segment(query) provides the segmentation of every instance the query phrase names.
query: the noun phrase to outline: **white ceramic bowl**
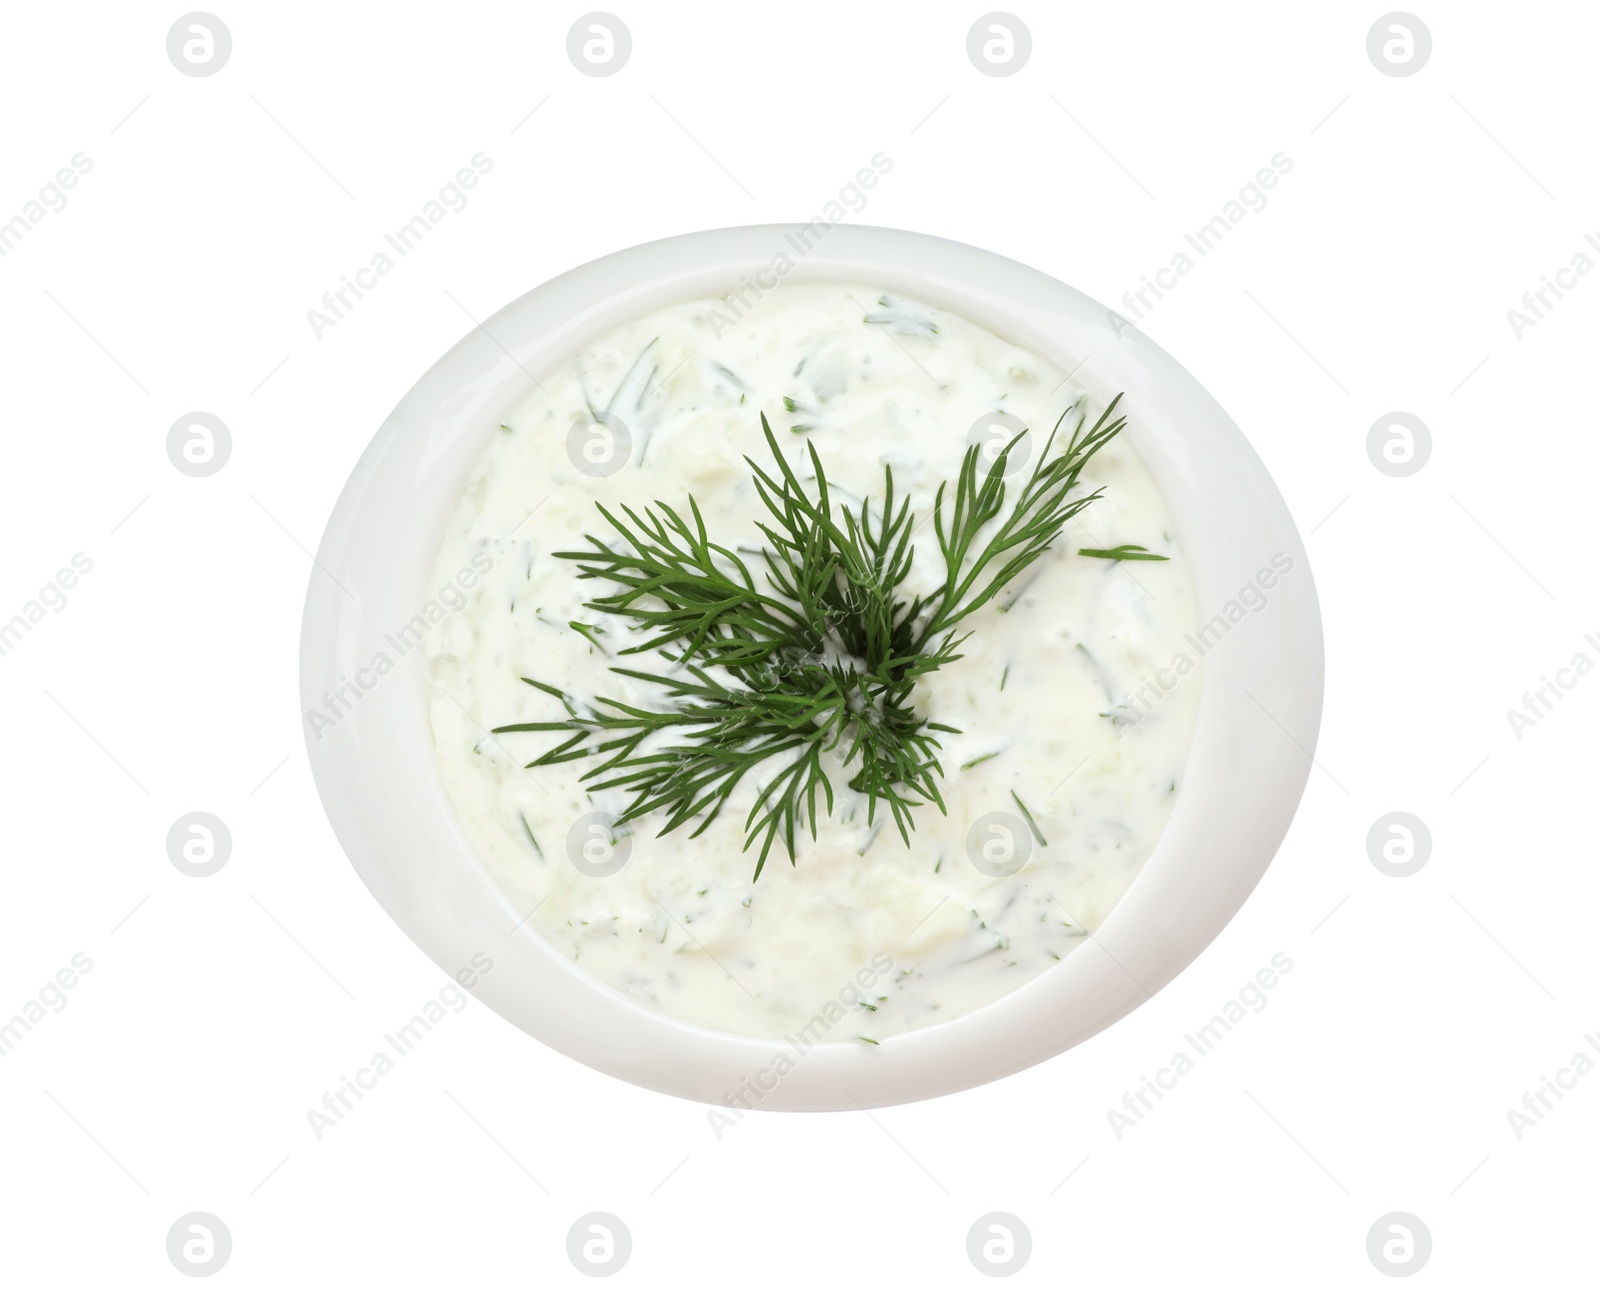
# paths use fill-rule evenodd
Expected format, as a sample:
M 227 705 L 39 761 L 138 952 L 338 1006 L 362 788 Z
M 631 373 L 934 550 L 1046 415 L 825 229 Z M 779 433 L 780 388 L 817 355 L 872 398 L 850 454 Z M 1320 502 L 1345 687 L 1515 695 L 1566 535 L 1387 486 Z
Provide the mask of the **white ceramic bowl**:
M 780 1043 L 696 1027 L 655 1014 L 588 976 L 532 932 L 470 850 L 440 784 L 433 761 L 422 649 L 399 656 L 385 638 L 418 612 L 447 518 L 491 435 L 539 377 L 621 323 L 686 298 L 720 295 L 740 282 L 860 282 L 899 291 L 951 309 L 1058 364 L 1103 397 L 1126 389 L 1130 438 L 1162 487 L 1192 572 L 1202 621 L 1223 608 L 1277 554 L 1292 559 L 1294 569 L 1205 656 L 1196 736 L 1171 820 L 1145 867 L 1091 941 L 1014 992 L 966 1016 L 885 1040 L 879 1047 L 827 1042 L 810 1051 L 758 1101 L 762 1109 L 845 1109 L 932 1097 L 995 1079 L 1060 1053 L 1122 1017 L 1171 980 L 1220 932 L 1259 880 L 1287 830 L 1309 772 L 1320 719 L 1324 672 L 1320 616 L 1304 550 L 1285 504 L 1260 461 L 1224 411 L 1172 357 L 1089 298 L 1040 272 L 983 250 L 915 233 L 837 225 L 800 256 L 801 226 L 772 225 L 706 231 L 638 246 L 588 263 L 525 294 L 469 334 L 427 372 L 385 422 L 354 469 L 327 526 L 309 588 L 302 632 L 301 691 L 307 714 L 348 680 L 360 696 L 333 728 L 307 733 L 311 767 L 337 838 L 379 903 L 429 956 L 452 975 L 483 953 L 494 961 L 475 995 L 535 1038 L 594 1068 L 647 1087 L 716 1104 L 772 1064 Z M 380 653 L 398 665 L 379 679 L 370 665 Z

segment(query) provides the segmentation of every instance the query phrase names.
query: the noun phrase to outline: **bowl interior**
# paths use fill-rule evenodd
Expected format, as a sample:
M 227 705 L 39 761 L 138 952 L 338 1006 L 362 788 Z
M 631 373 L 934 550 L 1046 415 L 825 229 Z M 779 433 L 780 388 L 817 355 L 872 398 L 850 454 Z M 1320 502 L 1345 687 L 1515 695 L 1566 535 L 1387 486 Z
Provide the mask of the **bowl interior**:
M 1063 1051 L 1116 1020 L 1166 984 L 1218 934 L 1260 878 L 1287 829 L 1309 773 L 1320 718 L 1323 674 L 1320 617 L 1306 554 L 1284 503 L 1259 460 L 1221 408 L 1173 359 L 1112 312 L 1049 276 L 986 251 L 918 234 L 869 227 L 776 225 L 709 231 L 646 244 L 588 263 L 524 295 L 471 332 L 424 375 L 385 422 L 353 470 L 326 529 L 308 592 L 301 643 L 301 685 L 312 771 L 337 836 L 365 883 L 406 933 L 452 976 L 479 961 L 476 996 L 533 1036 L 590 1066 L 650 1088 L 720 1104 L 731 1093 L 762 1109 L 851 1109 L 934 1096 L 1000 1077 Z M 422 650 L 395 635 L 431 596 L 427 581 L 449 515 L 492 433 L 544 374 L 620 323 L 687 298 L 721 295 L 745 278 L 762 292 L 793 282 L 866 282 L 944 306 L 1053 361 L 1101 396 L 1128 391 L 1129 437 L 1164 493 L 1190 566 L 1202 627 L 1190 641 L 1203 688 L 1185 782 L 1155 852 L 1097 933 L 1078 951 L 1009 995 L 956 1020 L 890 1038 L 877 1047 L 827 1041 L 777 1063 L 781 1043 L 689 1026 L 649 1011 L 589 977 L 534 933 L 468 847 L 434 769 Z M 1276 560 L 1277 575 L 1265 596 L 1239 594 Z

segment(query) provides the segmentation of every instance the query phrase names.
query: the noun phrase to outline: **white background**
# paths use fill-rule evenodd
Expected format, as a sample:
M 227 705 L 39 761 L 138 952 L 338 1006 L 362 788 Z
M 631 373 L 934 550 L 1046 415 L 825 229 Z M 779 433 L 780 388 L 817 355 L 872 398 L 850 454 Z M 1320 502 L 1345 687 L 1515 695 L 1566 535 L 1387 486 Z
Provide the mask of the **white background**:
M 14 1286 L 180 1284 L 163 1244 L 178 1215 L 204 1209 L 228 1224 L 235 1247 L 218 1285 L 588 1285 L 564 1254 L 567 1227 L 591 1209 L 621 1216 L 635 1247 L 618 1283 L 984 1285 L 963 1249 L 973 1219 L 1003 1209 L 1030 1226 L 1035 1252 L 1015 1284 L 1338 1286 L 1386 1283 L 1364 1251 L 1375 1218 L 1402 1209 L 1427 1223 L 1435 1249 L 1417 1284 L 1502 1285 L 1590 1279 L 1600 1072 L 1588 1076 L 1518 1141 L 1505 1115 L 1596 1032 L 1593 676 L 1519 741 L 1504 715 L 1600 631 L 1593 590 L 1595 274 L 1518 340 L 1505 313 L 1600 232 L 1594 153 L 1600 13 L 1586 4 L 1430 5 L 1433 57 L 1416 76 L 1381 76 L 1365 54 L 1377 4 L 1027 5 L 1033 58 L 1011 77 L 980 76 L 964 49 L 980 7 L 935 1 L 767 6 L 697 2 L 617 8 L 634 38 L 631 62 L 609 79 L 579 75 L 564 48 L 578 5 L 227 5 L 232 59 L 207 79 L 179 75 L 164 50 L 178 7 L 12 5 L 0 43 L 1 221 L 82 151 L 94 167 L 0 262 L 0 362 L 6 375 L 0 620 L 21 609 L 76 551 L 94 568 L 0 663 L 7 820 L 0 944 L 0 1021 L 82 951 L 94 967 L 0 1062 L 0 1277 Z M 445 981 L 363 889 L 332 839 L 307 770 L 296 692 L 297 635 L 310 555 L 344 478 L 379 422 L 425 368 L 479 319 L 548 277 L 619 247 L 708 226 L 808 218 L 879 150 L 895 163 L 856 220 L 935 233 L 1010 255 L 1116 305 L 1280 151 L 1295 164 L 1270 197 L 1139 324 L 1217 395 L 1267 462 L 1306 534 L 1326 618 L 1329 685 L 1318 769 L 1280 856 L 1240 916 L 1178 981 L 1106 1034 L 1027 1073 L 958 1096 L 866 1114 L 748 1117 L 718 1142 L 700 1106 L 623 1085 L 542 1048 L 473 1002 L 319 1142 L 305 1114 Z M 470 200 L 320 340 L 305 315 L 480 150 L 495 163 Z M 1254 1013 L 1119 1142 L 1105 1114 L 1280 950 L 1295 967 Z M 164 452 L 169 425 L 199 408 L 227 422 L 234 454 L 211 479 L 180 475 Z M 194 809 L 227 821 L 234 854 L 213 878 L 181 876 L 164 850 L 168 826 Z M 1367 429 L 1393 409 L 1422 417 L 1435 447 L 1420 474 L 1393 480 L 1367 461 Z M 1425 819 L 1435 850 L 1415 877 L 1381 875 L 1366 856 L 1367 828 L 1392 809 Z

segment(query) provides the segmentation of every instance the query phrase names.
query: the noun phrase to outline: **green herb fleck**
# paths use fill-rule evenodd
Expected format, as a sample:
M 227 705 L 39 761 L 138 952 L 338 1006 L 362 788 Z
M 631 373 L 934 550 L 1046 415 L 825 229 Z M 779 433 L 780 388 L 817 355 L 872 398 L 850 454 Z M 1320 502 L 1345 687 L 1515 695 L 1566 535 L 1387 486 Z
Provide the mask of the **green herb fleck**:
M 545 855 L 524 814 L 519 811 L 519 818 L 527 837 L 541 861 L 545 860 Z
M 596 649 L 610 657 L 610 651 L 598 640 L 598 635 L 603 632 L 603 628 L 576 620 L 571 620 L 568 624 L 569 628 L 581 635 Z
M 1048 843 L 1035 821 L 1033 816 L 1026 805 L 1013 789 L 1011 795 L 1021 811 L 1030 831 L 1041 846 L 1048 846 Z
M 1117 561 L 1167 561 L 1170 557 L 1150 552 L 1145 547 L 1135 544 L 1123 544 L 1113 548 L 1080 548 L 1078 554 L 1082 556 Z

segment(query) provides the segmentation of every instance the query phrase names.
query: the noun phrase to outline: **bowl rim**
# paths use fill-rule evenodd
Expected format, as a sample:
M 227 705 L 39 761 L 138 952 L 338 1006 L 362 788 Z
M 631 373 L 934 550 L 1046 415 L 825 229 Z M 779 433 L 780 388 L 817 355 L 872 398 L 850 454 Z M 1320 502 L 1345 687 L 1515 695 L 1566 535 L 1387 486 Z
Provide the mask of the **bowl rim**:
M 881 1106 L 951 1093 L 1011 1074 L 1067 1050 L 1119 1019 L 1166 985 L 1222 931 L 1260 879 L 1284 838 L 1309 776 L 1322 712 L 1323 646 L 1318 602 L 1304 547 L 1284 501 L 1242 432 L 1184 368 L 1118 314 L 1042 272 L 983 249 L 907 230 L 814 223 L 730 227 L 675 236 L 604 255 L 534 288 L 476 326 L 425 373 L 380 427 L 354 467 L 329 518 L 311 573 L 301 631 L 300 689 L 310 766 L 331 826 L 358 874 L 390 916 L 432 959 L 519 1028 L 571 1058 L 634 1084 L 731 1109 L 835 1110 Z M 963 1016 L 867 1045 L 826 1040 L 813 1046 L 717 1031 L 659 1015 L 586 974 L 535 932 L 472 851 L 442 790 L 429 745 L 428 689 L 421 649 L 398 650 L 392 633 L 426 602 L 437 549 L 462 487 L 497 427 L 544 373 L 617 325 L 678 301 L 719 295 L 741 282 L 761 295 L 786 283 L 862 283 L 904 293 L 950 309 L 1069 370 L 1097 394 L 1124 388 L 1134 411 L 1127 434 L 1164 495 L 1189 566 L 1202 625 L 1227 620 L 1215 639 L 1189 637 L 1203 665 L 1194 739 L 1172 816 L 1142 870 L 1087 944 L 1012 992 Z M 1233 622 L 1239 592 L 1276 558 L 1290 566 L 1267 595 Z

